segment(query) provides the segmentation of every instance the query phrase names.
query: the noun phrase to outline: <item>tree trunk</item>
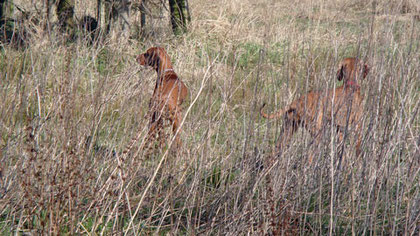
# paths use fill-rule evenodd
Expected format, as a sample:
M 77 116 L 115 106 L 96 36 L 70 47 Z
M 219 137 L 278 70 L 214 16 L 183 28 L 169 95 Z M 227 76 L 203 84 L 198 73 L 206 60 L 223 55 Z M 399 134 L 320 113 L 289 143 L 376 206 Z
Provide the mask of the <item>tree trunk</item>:
M 6 43 L 8 43 L 12 41 L 15 33 L 15 22 L 12 18 L 13 8 L 12 0 L 0 0 L 0 41 Z
M 0 42 L 3 42 L 6 37 L 5 22 L 5 16 L 6 10 L 7 0 L 0 0 Z
M 174 34 L 178 35 L 184 32 L 186 32 L 187 27 L 187 22 L 191 21 L 190 20 L 190 16 L 188 8 L 188 4 L 187 0 L 169 0 L 169 4 L 171 17 L 172 31 L 173 29 Z
M 108 34 L 110 33 L 112 22 L 113 17 L 114 19 L 114 13 L 113 9 L 114 1 L 112 0 L 110 1 L 105 1 L 104 4 L 104 19 L 105 33 Z
M 129 19 L 130 15 L 130 4 L 131 4 L 129 0 L 111 0 L 105 4 L 105 21 L 106 33 L 112 33 L 112 35 L 124 40 L 128 38 L 130 33 L 130 23 Z
M 48 36 L 50 32 L 50 0 L 44 0 L 43 3 L 43 7 L 45 11 L 45 18 L 42 24 L 43 24 L 43 29 L 48 32 Z
M 58 2 L 56 11 L 60 28 L 63 31 L 68 33 L 72 35 L 75 27 L 74 14 L 74 9 L 75 1 L 73 0 L 59 0 Z
M 140 31 L 141 35 L 145 34 L 144 33 L 146 22 L 145 4 L 145 0 L 141 0 L 140 7 L 140 28 L 141 26 Z
M 4 15 L 6 6 L 7 0 L 0 0 L 0 27 L 2 27 L 4 23 Z
M 18 20 L 14 19 L 14 7 L 13 0 L 0 0 L 0 46 L 2 46 L 2 43 L 10 45 L 17 48 L 25 46 L 25 33 L 23 28 Z
M 98 28 L 102 27 L 101 26 L 101 0 L 97 0 L 97 6 L 96 13 L 96 17 L 98 24 Z
M 118 21 L 118 25 L 117 32 L 125 41 L 130 35 L 130 9 L 130 5 L 129 7 L 130 1 L 128 0 L 120 0 L 120 3 L 117 9 Z
M 10 19 L 13 12 L 13 0 L 0 0 L 0 21 L 1 27 L 8 19 L 9 17 Z

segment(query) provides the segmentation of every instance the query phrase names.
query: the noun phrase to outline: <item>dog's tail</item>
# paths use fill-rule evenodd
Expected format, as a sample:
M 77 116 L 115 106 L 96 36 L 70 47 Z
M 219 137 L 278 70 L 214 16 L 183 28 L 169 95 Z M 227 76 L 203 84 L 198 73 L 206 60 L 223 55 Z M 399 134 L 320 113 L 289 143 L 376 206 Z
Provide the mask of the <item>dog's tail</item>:
M 266 104 L 265 103 L 261 106 L 260 110 L 260 114 L 265 118 L 270 119 L 278 118 L 281 117 L 288 108 L 286 107 L 285 109 L 281 109 L 278 111 L 272 114 L 268 114 L 263 111 L 263 107 L 264 108 Z

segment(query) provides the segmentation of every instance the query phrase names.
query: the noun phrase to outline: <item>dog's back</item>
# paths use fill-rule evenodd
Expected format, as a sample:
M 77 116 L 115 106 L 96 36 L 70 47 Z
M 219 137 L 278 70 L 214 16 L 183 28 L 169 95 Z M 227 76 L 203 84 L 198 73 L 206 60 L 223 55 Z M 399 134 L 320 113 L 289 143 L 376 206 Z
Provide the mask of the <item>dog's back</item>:
M 177 73 L 171 72 L 173 73 L 167 73 L 163 79 L 162 84 L 162 86 L 159 86 L 158 90 L 160 95 L 163 95 L 164 99 L 167 99 L 169 95 L 169 100 L 172 101 L 176 101 L 176 105 L 181 105 L 187 96 L 188 94 L 188 90 L 185 84 L 180 80 L 176 74 Z

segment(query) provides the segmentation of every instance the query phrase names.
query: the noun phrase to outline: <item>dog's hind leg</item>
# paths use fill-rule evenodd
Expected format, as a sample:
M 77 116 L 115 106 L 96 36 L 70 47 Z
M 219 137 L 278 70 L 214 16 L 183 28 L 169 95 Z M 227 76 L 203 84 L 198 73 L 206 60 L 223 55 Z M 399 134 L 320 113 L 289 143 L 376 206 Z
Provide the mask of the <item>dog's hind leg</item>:
M 161 151 L 165 145 L 166 139 L 165 129 L 163 121 L 163 119 L 159 119 L 157 123 L 158 123 L 156 127 L 157 131 L 157 132 L 160 148 Z
M 146 142 L 149 145 L 153 145 L 154 140 L 156 139 L 156 135 L 158 134 L 159 135 L 159 139 L 161 139 L 161 135 L 163 122 L 162 117 L 160 117 L 160 115 L 156 110 L 152 115 L 149 127 L 149 130 L 147 135 Z
M 361 150 L 362 132 L 361 122 L 362 121 L 358 120 L 358 124 L 356 126 L 354 138 L 356 154 L 356 158 L 360 157 L 362 150 Z
M 289 110 L 285 116 L 281 132 L 280 133 L 279 139 L 276 145 L 276 148 L 277 156 L 280 156 L 284 149 L 289 144 L 290 140 L 295 132 L 296 132 L 299 126 L 299 121 L 297 117 L 296 118 L 295 110 Z
M 178 148 L 180 148 L 182 143 L 181 142 L 179 135 L 180 130 L 179 132 L 178 129 L 179 129 L 180 123 L 179 125 L 180 120 L 180 116 L 179 112 L 176 111 L 175 114 L 172 115 L 172 130 L 174 135 L 176 135 L 175 139 L 177 147 Z M 178 133 L 177 135 L 177 131 L 178 131 Z
M 321 141 L 321 138 L 318 136 L 321 136 L 322 131 L 324 123 L 323 122 L 323 116 L 324 112 L 322 107 L 318 107 L 319 111 L 316 115 L 315 121 L 315 125 L 311 131 L 312 136 L 315 138 L 314 141 L 317 145 L 318 148 Z M 308 157 L 308 164 L 311 164 L 316 154 L 314 153 L 316 152 L 309 152 Z

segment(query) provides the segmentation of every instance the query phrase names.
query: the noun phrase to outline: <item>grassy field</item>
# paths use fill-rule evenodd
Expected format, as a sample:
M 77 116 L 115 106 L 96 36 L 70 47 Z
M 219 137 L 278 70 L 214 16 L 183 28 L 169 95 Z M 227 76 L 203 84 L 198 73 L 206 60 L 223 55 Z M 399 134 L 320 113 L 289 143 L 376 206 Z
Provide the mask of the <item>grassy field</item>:
M 144 39 L 120 39 L 113 37 L 92 47 L 82 37 L 73 43 L 62 43 L 54 33 L 48 38 L 35 31 L 27 48 L 18 50 L 5 46 L 0 53 L 0 166 L 2 173 L 0 184 L 0 234 L 24 233 L 45 234 L 106 234 L 243 235 L 247 234 L 290 235 L 300 234 L 311 235 L 418 235 L 420 231 L 420 42 L 420 6 L 415 1 L 403 0 L 382 1 L 320 0 L 287 1 L 283 0 L 189 0 L 192 18 L 188 34 L 176 37 L 170 33 L 169 19 L 164 9 L 154 9 L 155 18 L 151 20 Z M 354 136 L 351 132 L 343 145 L 337 142 L 337 136 L 328 125 L 318 143 L 302 128 L 295 134 L 289 147 L 278 158 L 273 154 L 283 120 L 266 121 L 259 114 L 259 107 L 265 102 L 269 112 L 282 108 L 307 91 L 337 87 L 341 84 L 335 78 L 339 60 L 351 56 L 357 56 L 367 61 L 372 69 L 361 85 L 364 101 L 362 155 L 357 158 L 349 140 Z M 189 98 L 185 104 L 181 135 L 182 147 L 176 152 L 172 147 L 171 129 L 167 129 L 167 145 L 163 150 L 144 147 L 149 120 L 148 107 L 156 77 L 156 72 L 136 64 L 133 56 L 152 46 L 162 46 L 168 51 L 177 73 L 189 89 Z M 315 157 L 312 163 L 307 162 L 310 154 Z

